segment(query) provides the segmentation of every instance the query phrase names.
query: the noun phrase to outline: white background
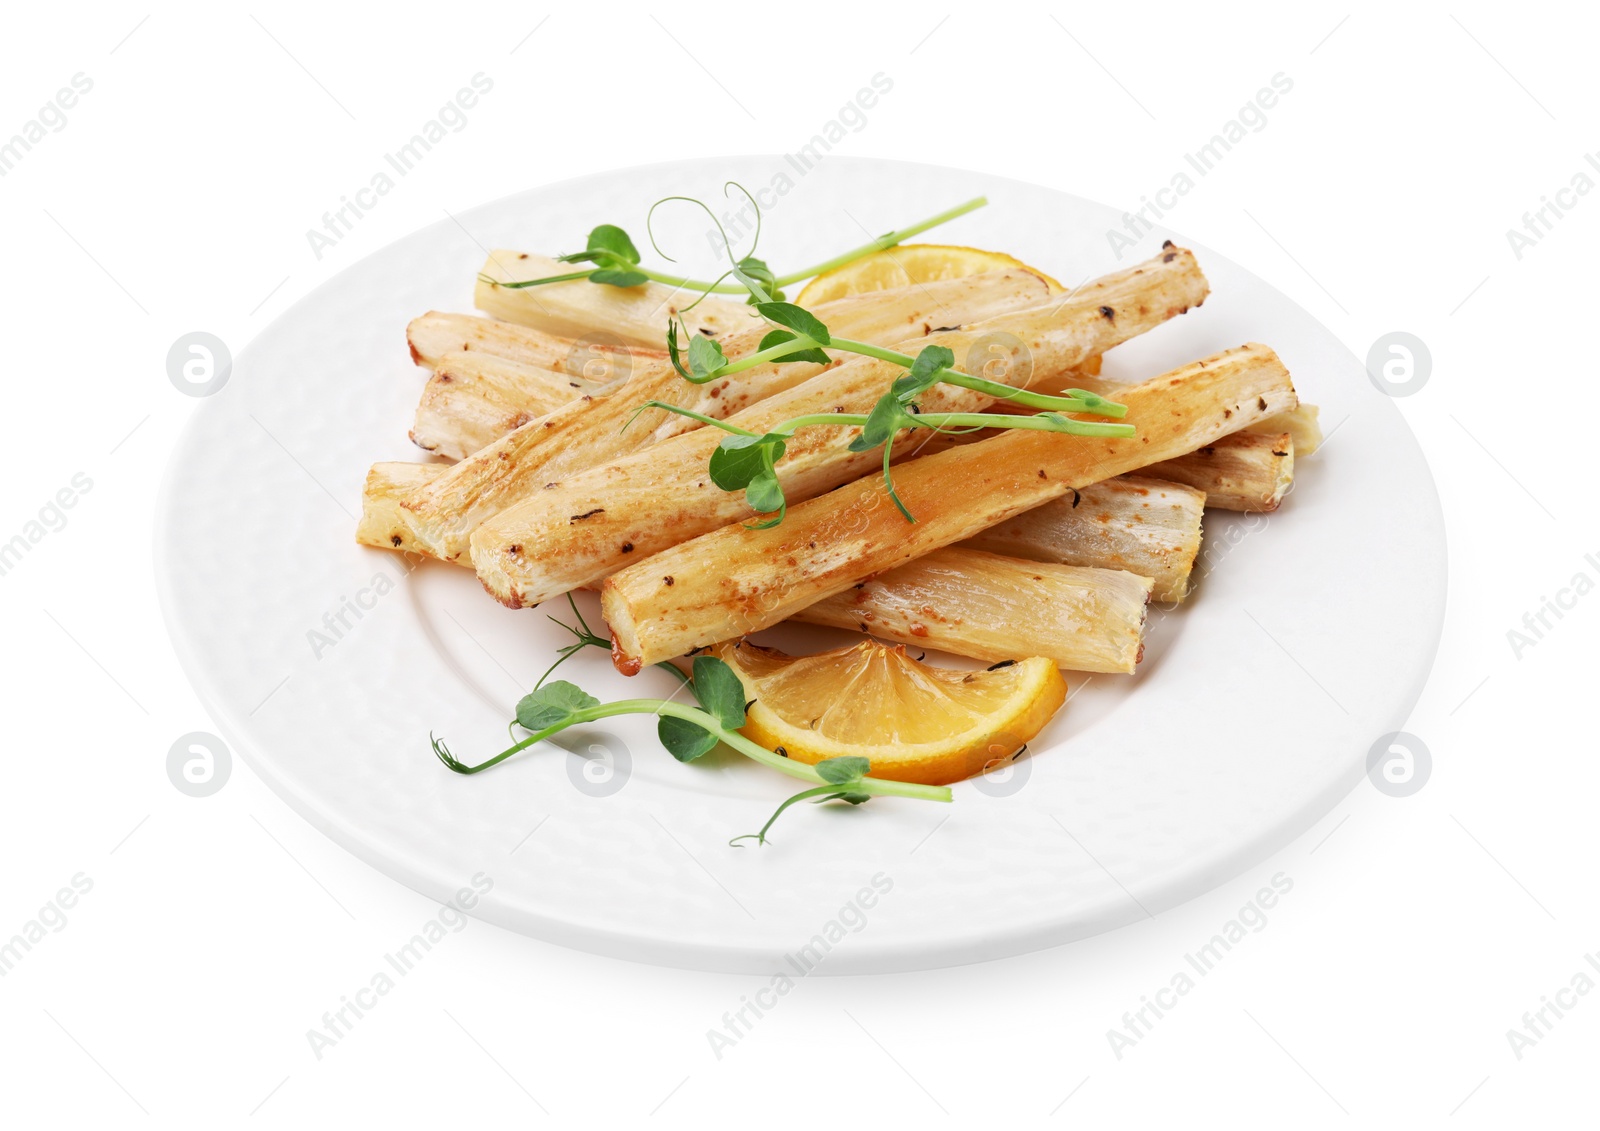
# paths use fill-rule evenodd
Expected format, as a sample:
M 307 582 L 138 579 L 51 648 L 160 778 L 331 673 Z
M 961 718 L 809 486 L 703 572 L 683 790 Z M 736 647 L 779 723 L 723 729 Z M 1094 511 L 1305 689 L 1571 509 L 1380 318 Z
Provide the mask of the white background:
M 1600 150 L 1590 54 L 1595 27 L 1576 11 L 1502 6 L 985 5 L 972 9 L 825 4 L 673 7 L 479 5 L 76 7 L 9 16 L 0 86 L 0 139 L 21 128 L 78 71 L 94 89 L 0 181 L 9 474 L 0 495 L 0 542 L 81 472 L 94 487 L 0 584 L 8 735 L 0 816 L 0 938 L 19 930 L 78 872 L 94 887 L 0 982 L 0 1099 L 7 1121 L 293 1126 L 654 1119 L 676 1125 L 956 1117 L 964 1121 L 1325 1126 L 1352 1118 L 1404 1127 L 1592 1117 L 1600 992 L 1585 998 L 1518 1060 L 1505 1037 L 1600 951 L 1593 727 L 1595 601 L 1586 597 L 1518 658 L 1506 633 L 1581 572 L 1600 579 L 1586 419 L 1594 412 L 1593 262 L 1600 193 L 1585 197 L 1519 260 L 1505 237 Z M 1415 796 L 1393 800 L 1364 785 L 1299 842 L 1231 884 L 1155 920 L 1070 947 L 989 965 L 897 977 L 808 980 L 719 1062 L 704 1035 L 761 982 L 592 959 L 471 922 L 318 1061 L 305 1036 L 435 912 L 430 904 L 335 848 L 240 767 L 216 796 L 194 800 L 168 783 L 165 753 L 181 733 L 212 728 L 172 657 L 153 594 L 149 523 L 166 456 L 193 405 L 167 382 L 164 355 L 179 334 L 206 329 L 239 349 L 297 298 L 370 251 L 445 214 L 534 184 L 674 157 L 795 150 L 880 70 L 895 86 L 837 152 L 971 166 L 1136 208 L 1278 71 L 1294 91 L 1165 221 L 1261 274 L 1317 315 L 1361 357 L 1380 333 L 1407 329 L 1432 347 L 1432 379 L 1400 406 L 1429 453 L 1452 540 L 1449 617 L 1432 681 L 1408 727 L 1433 751 L 1433 775 Z M 304 235 L 477 71 L 495 82 L 468 122 L 318 262 Z M 1295 882 L 1268 922 L 1120 1060 L 1106 1038 L 1277 871 Z M 262 530 L 262 553 L 301 553 Z

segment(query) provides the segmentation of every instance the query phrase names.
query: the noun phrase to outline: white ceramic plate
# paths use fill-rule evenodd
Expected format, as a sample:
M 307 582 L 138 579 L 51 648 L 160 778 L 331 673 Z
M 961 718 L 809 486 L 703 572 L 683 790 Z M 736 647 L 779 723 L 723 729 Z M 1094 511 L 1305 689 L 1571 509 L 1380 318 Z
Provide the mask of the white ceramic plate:
M 177 652 L 226 739 L 300 814 L 364 860 L 428 896 L 446 900 L 478 872 L 493 882 L 475 915 L 545 940 L 640 961 L 730 971 L 773 972 L 818 936 L 837 937 L 817 973 L 883 972 L 976 961 L 1063 943 L 1155 914 L 1226 880 L 1303 832 L 1355 785 L 1374 739 L 1401 728 L 1430 670 L 1442 621 L 1446 572 L 1442 517 L 1426 461 L 1395 407 L 1336 338 L 1291 301 L 1216 253 L 1194 248 L 1214 290 L 1205 307 L 1114 351 L 1108 375 L 1140 378 L 1249 339 L 1269 343 L 1285 358 L 1305 399 L 1321 404 L 1329 445 L 1304 463 L 1291 499 L 1274 516 L 1207 516 L 1208 571 L 1198 597 L 1155 623 L 1139 675 L 1071 680 L 1077 695 L 1002 783 L 957 785 L 952 807 L 891 799 L 789 812 L 766 848 L 729 848 L 728 837 L 755 830 L 794 783 L 735 757 L 684 767 L 662 752 L 644 718 L 538 749 L 478 777 L 452 776 L 429 753 L 430 730 L 471 761 L 503 748 L 513 705 L 547 666 L 564 635 L 540 611 L 509 612 L 488 599 L 469 571 L 431 564 L 407 573 L 400 558 L 353 543 L 364 471 L 375 460 L 420 458 L 405 436 L 425 373 L 411 365 L 402 337 L 407 320 L 428 309 L 467 310 L 484 246 L 572 249 L 596 222 L 622 223 L 641 245 L 646 206 L 673 192 L 716 199 L 727 178 L 762 187 L 797 170 L 780 157 L 678 163 L 563 183 L 502 200 L 423 230 L 352 266 L 292 308 L 236 359 L 228 384 L 202 403 L 171 460 L 155 542 L 163 604 Z M 1008 249 L 1071 284 L 1118 266 L 1104 236 L 1121 212 L 1053 191 L 974 172 L 830 157 L 799 178 L 768 212 L 761 253 L 775 265 L 806 263 L 982 192 L 992 205 L 922 239 Z M 627 681 L 595 649 L 569 664 L 565 674 L 604 699 L 666 692 L 670 679 L 653 670 Z M 1121 262 L 1150 255 L 1170 232 L 1156 231 Z

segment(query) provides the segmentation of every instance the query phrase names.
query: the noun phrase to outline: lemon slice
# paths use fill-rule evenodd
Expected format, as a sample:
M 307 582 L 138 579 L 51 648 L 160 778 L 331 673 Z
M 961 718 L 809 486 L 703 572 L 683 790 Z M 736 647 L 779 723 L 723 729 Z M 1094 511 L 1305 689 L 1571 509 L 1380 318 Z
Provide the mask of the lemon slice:
M 1007 254 L 968 247 L 948 245 L 913 244 L 897 246 L 869 254 L 815 278 L 802 289 L 796 301 L 800 306 L 813 307 L 820 303 L 850 295 L 1007 269 L 1022 269 L 1044 279 L 1052 294 L 1064 292 L 1062 285 L 1049 275 Z
M 1035 657 L 990 670 L 965 671 L 932 667 L 907 656 L 905 647 L 868 642 L 811 656 L 796 657 L 748 643 L 726 642 L 712 650 L 736 672 L 752 700 L 743 734 L 759 744 L 811 765 L 828 758 L 856 755 L 870 760 L 872 777 L 927 784 L 950 784 L 1010 758 L 1047 723 L 1065 701 L 1067 685 L 1053 661 Z

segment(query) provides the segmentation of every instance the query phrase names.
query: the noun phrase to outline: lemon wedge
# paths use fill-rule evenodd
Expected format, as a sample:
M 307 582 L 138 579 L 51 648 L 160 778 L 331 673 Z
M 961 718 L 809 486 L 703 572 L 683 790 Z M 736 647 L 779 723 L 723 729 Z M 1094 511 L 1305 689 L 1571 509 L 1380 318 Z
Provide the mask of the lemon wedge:
M 711 650 L 737 674 L 752 702 L 742 734 L 765 747 L 812 766 L 830 757 L 857 756 L 870 760 L 872 777 L 924 784 L 948 784 L 1007 761 L 1041 730 L 1065 701 L 1067 686 L 1057 666 L 1046 658 L 1030 658 L 988 670 L 966 671 L 933 667 L 908 656 L 905 648 L 869 640 L 853 646 L 799 658 L 746 642 L 724 642 Z
M 1049 275 L 1007 254 L 968 247 L 950 245 L 912 244 L 893 247 L 864 256 L 815 278 L 802 289 L 796 301 L 801 306 L 814 307 L 819 303 L 851 295 L 1008 269 L 1020 269 L 1038 276 L 1045 281 L 1053 294 L 1063 293 L 1063 286 Z

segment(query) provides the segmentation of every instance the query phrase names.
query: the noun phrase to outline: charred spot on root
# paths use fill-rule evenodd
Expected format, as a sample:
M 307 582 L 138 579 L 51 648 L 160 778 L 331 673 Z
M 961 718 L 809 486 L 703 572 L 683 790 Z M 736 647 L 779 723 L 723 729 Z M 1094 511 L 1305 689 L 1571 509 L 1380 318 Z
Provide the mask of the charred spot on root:
M 571 516 L 569 520 L 569 524 L 575 523 L 604 512 L 604 508 L 600 506 L 582 514 Z

